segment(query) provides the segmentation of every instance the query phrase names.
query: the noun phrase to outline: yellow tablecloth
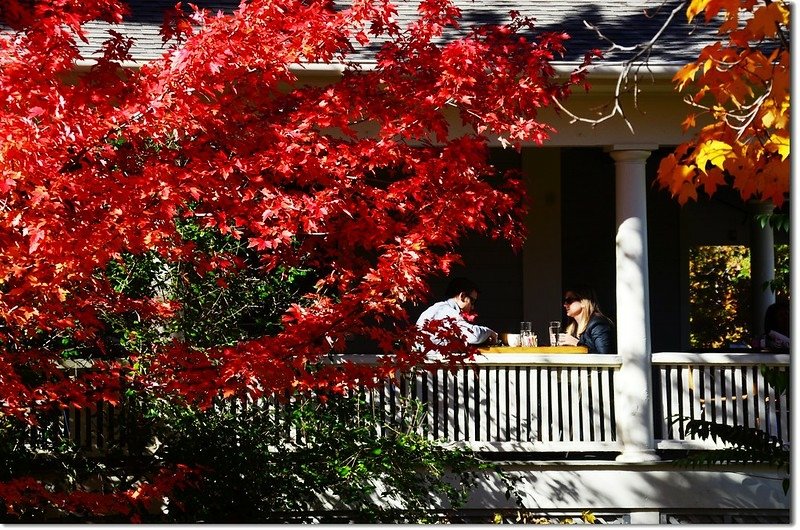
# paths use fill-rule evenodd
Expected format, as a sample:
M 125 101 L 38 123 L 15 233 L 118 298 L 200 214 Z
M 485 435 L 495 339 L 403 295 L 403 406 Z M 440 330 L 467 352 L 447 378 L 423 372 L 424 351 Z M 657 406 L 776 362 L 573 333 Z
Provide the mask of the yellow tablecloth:
M 584 346 L 545 346 L 529 347 L 492 346 L 479 348 L 479 351 L 484 354 L 519 353 L 532 353 L 555 354 L 583 354 L 588 353 L 588 349 Z

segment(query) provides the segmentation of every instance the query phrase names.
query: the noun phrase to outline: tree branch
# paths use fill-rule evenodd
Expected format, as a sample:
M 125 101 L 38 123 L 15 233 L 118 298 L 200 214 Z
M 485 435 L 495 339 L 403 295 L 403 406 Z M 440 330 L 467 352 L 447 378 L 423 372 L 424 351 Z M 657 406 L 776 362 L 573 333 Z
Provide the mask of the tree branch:
M 628 52 L 635 52 L 630 58 L 622 61 L 604 63 L 605 66 L 621 66 L 622 68 L 617 78 L 611 111 L 597 118 L 589 118 L 578 115 L 569 110 L 556 100 L 555 102 L 559 109 L 571 118 L 571 123 L 578 122 L 587 123 L 595 126 L 617 116 L 621 117 L 630 131 L 634 132 L 633 126 L 628 118 L 620 101 L 621 95 L 629 90 L 623 90 L 623 86 L 627 86 L 632 72 L 634 77 L 633 82 L 634 108 L 638 108 L 638 102 L 639 84 L 638 73 L 641 68 L 649 68 L 650 53 L 663 34 L 673 21 L 676 15 L 686 7 L 688 0 L 681 0 L 670 12 L 668 16 L 652 37 L 648 41 L 630 46 L 623 46 L 604 35 L 600 28 L 584 20 L 584 25 L 596 33 L 599 38 L 607 42 L 611 45 L 605 50 L 604 55 L 615 51 Z M 594 65 L 582 66 L 578 71 L 586 71 Z M 666 4 L 666 0 L 659 9 Z

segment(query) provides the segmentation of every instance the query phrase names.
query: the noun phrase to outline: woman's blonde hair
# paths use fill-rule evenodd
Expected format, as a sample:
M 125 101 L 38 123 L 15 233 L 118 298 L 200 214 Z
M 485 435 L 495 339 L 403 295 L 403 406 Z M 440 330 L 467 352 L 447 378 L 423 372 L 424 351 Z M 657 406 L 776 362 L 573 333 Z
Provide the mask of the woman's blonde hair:
M 568 317 L 569 321 L 565 331 L 573 336 L 577 337 L 584 332 L 592 316 L 597 315 L 604 316 L 600 309 L 594 289 L 587 285 L 579 285 L 566 290 L 565 293 L 572 293 L 574 297 L 579 301 L 583 310 L 577 319 Z

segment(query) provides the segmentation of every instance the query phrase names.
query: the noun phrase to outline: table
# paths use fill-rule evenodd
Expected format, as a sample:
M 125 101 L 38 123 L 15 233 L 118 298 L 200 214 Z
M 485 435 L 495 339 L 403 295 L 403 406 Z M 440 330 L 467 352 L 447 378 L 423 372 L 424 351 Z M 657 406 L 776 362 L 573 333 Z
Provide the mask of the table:
M 584 354 L 588 353 L 588 348 L 584 346 L 539 346 L 535 347 L 529 346 L 512 347 L 508 346 L 491 346 L 489 347 L 482 347 L 478 349 L 482 354 L 527 353 L 558 354 Z

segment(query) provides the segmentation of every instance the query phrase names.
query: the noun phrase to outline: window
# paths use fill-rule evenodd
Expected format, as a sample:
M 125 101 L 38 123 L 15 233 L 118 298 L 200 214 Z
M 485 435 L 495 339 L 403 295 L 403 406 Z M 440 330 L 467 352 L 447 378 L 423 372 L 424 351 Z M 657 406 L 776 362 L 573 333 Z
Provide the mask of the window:
M 733 344 L 749 340 L 750 307 L 750 256 L 748 247 L 740 245 L 728 245 L 724 246 L 700 246 L 689 249 L 689 330 L 690 348 L 695 349 L 714 349 L 728 347 Z

